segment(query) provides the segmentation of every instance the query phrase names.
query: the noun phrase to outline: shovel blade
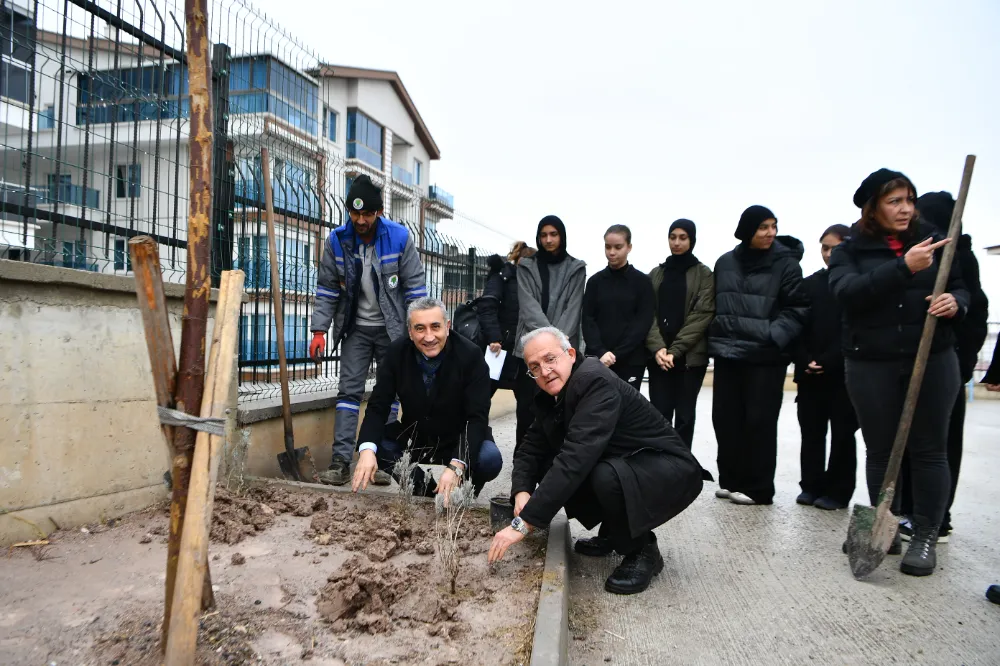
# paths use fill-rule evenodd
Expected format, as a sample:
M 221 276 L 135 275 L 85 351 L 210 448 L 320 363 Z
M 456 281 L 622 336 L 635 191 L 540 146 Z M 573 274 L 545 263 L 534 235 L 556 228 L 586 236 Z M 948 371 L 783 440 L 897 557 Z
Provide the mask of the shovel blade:
M 881 502 L 877 508 L 858 504 L 854 506 L 849 525 L 847 543 L 849 561 L 854 578 L 861 580 L 880 566 L 892 544 L 899 523 L 891 511 L 891 498 Z
M 282 474 L 286 479 L 312 483 L 319 483 L 318 472 L 314 460 L 308 447 L 294 448 L 292 452 L 286 451 L 282 452 L 277 455 L 279 466 Z

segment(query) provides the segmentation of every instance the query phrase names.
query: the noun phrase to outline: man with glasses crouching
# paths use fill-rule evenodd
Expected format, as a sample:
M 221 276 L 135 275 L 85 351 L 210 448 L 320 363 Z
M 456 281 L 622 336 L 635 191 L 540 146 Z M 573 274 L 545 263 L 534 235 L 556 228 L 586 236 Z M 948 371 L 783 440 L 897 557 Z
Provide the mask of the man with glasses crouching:
M 624 558 L 605 583 L 605 590 L 618 594 L 642 593 L 664 565 L 652 530 L 674 517 L 692 503 L 702 489 L 701 466 L 660 413 L 638 392 L 597 359 L 579 356 L 564 333 L 550 326 L 533 331 L 523 337 L 524 358 L 529 372 L 541 390 L 535 400 L 536 416 L 514 456 L 512 491 L 516 516 L 512 524 L 495 535 L 488 556 L 490 563 L 500 560 L 508 548 L 536 528 L 546 527 L 561 507 L 589 530 L 600 524 L 598 536 L 576 541 L 575 552 L 585 556 L 604 556 L 616 552 Z

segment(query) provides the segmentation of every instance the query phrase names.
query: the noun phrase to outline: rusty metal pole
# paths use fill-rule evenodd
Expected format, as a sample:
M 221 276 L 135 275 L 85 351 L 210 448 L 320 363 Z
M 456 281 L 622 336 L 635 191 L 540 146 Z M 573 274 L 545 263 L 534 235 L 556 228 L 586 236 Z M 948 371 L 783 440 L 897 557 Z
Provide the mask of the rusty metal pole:
M 204 385 L 206 354 L 206 334 L 211 286 L 209 261 L 212 200 L 213 115 L 212 111 L 210 46 L 208 36 L 207 0 L 185 0 L 186 51 L 189 82 L 190 111 L 189 132 L 189 210 L 187 233 L 187 266 L 178 378 L 175 400 L 176 409 L 194 415 L 200 414 Z M 177 566 L 196 432 L 187 428 L 176 428 L 175 433 L 175 455 L 172 467 L 173 481 L 162 646 L 166 645 L 176 578 Z M 211 593 L 210 577 L 206 573 L 205 588 Z

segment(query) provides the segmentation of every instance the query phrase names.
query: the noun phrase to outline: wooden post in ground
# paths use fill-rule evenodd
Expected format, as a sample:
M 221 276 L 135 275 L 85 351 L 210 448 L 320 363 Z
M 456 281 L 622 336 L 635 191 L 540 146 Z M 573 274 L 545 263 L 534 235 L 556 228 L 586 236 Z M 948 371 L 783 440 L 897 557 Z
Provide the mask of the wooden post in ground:
M 211 69 L 208 34 L 207 0 L 185 0 L 186 55 L 189 78 L 190 115 L 189 122 L 189 212 L 188 217 L 186 283 L 177 387 L 175 395 L 176 409 L 195 416 L 199 413 L 204 389 L 205 359 L 205 343 L 211 286 L 209 266 L 212 194 L 212 165 L 213 119 L 211 95 Z M 172 469 L 173 490 L 171 506 L 163 632 L 163 646 L 168 635 L 177 566 L 195 438 L 194 431 L 188 428 L 175 428 L 175 454 Z
M 129 248 L 136 285 L 139 309 L 142 317 L 158 406 L 173 408 L 177 372 L 176 361 L 162 280 L 157 243 L 148 236 L 136 236 L 129 241 Z M 170 460 L 172 483 L 176 477 L 176 461 L 177 451 L 174 444 L 175 428 L 163 424 L 162 429 Z M 204 578 L 203 609 L 214 607 L 214 600 L 210 572 Z
M 174 591 L 165 661 L 167 666 L 188 666 L 194 662 L 201 611 L 203 584 L 208 566 L 208 544 L 220 454 L 224 444 L 224 437 L 198 432 L 194 453 Z M 236 361 L 239 313 L 243 289 L 244 275 L 242 271 L 225 271 L 222 276 L 204 395 L 201 411 L 201 417 L 224 418 L 229 407 L 228 402 Z

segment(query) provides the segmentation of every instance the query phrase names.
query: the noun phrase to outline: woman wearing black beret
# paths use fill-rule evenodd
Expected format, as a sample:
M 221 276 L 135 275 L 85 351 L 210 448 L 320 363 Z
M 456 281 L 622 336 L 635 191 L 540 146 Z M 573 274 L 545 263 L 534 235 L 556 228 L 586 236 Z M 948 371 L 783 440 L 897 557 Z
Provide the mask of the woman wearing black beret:
M 844 350 L 847 387 L 867 446 L 866 473 L 871 504 L 877 505 L 926 315 L 939 317 L 907 445 L 911 466 L 913 502 L 913 536 L 900 567 L 904 573 L 920 576 L 933 574 L 936 564 L 935 544 L 949 496 L 950 480 L 946 450 L 949 418 L 961 383 L 953 323 L 963 316 L 969 301 L 957 263 L 952 266 L 945 292 L 931 303 L 942 248 L 948 241 L 932 226 L 921 222 L 915 205 L 917 190 L 904 174 L 882 168 L 866 177 L 854 196 L 854 202 L 862 211 L 861 219 L 852 228 L 850 236 L 831 254 L 830 287 L 844 309 Z M 900 495 L 896 494 L 894 511 L 898 513 Z M 898 539 L 890 553 L 901 551 Z

